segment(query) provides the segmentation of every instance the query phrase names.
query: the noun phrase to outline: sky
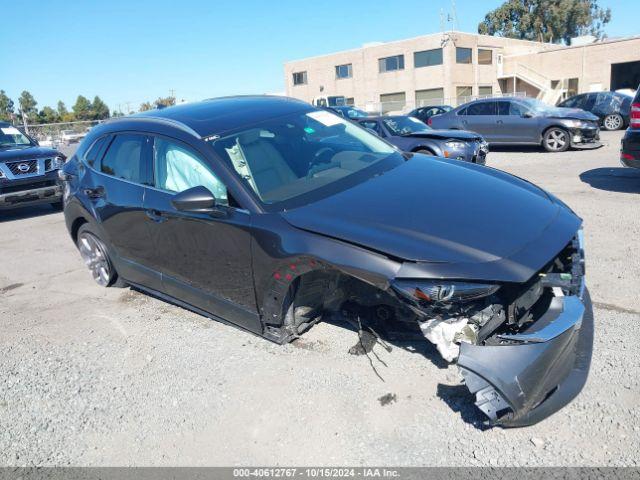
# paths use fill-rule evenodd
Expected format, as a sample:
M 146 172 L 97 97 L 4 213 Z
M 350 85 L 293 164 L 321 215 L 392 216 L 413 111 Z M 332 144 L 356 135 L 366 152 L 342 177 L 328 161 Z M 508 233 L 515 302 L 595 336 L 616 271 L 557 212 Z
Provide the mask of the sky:
M 440 32 L 440 11 L 452 12 L 452 0 L 396 0 L 389 2 L 370 0 L 272 0 L 268 1 L 250 0 L 29 0 L 20 11 L 0 27 L 0 87 L 16 102 L 22 90 L 29 90 L 37 101 L 39 110 L 46 105 L 55 106 L 60 99 L 70 108 L 79 94 L 91 99 L 97 94 L 112 108 L 137 110 L 140 103 L 175 93 L 176 98 L 191 101 L 225 95 L 284 92 L 283 64 L 287 61 L 359 47 L 364 43 L 396 40 Z M 610 37 L 639 34 L 640 0 L 599 0 L 600 6 L 612 8 L 612 20 L 605 30 Z M 445 28 L 474 32 L 486 13 L 500 5 L 503 0 L 456 0 L 457 24 L 447 23 Z

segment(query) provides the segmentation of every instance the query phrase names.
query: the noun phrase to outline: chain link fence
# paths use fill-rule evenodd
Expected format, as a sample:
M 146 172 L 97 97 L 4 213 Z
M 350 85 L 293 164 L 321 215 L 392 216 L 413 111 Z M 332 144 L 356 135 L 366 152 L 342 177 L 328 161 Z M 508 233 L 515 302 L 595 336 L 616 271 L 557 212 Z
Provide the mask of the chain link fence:
M 33 138 L 37 140 L 40 145 L 55 148 L 62 146 L 67 146 L 82 140 L 92 128 L 104 121 L 77 121 L 73 122 L 66 122 L 45 124 L 21 125 L 17 126 Z

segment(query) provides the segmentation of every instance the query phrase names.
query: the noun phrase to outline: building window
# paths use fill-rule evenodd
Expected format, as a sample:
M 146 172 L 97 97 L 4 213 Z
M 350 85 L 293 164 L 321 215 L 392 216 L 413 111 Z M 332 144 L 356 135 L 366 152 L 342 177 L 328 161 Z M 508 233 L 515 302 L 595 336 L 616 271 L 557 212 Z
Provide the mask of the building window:
M 468 48 L 456 47 L 456 63 L 461 64 L 472 64 L 472 49 Z
M 494 93 L 493 92 L 492 86 L 480 86 L 479 89 L 479 96 L 483 97 L 484 96 L 490 96 Z
M 352 76 L 352 64 L 346 64 L 344 65 L 339 65 L 335 67 L 336 73 L 336 79 L 342 79 L 351 78 Z
M 492 50 L 488 49 L 478 49 L 478 64 L 483 65 L 491 65 L 492 63 Z
M 353 97 L 350 97 L 346 98 L 346 105 L 350 106 L 354 106 L 355 104 L 355 99 Z
M 305 71 L 303 72 L 297 72 L 293 73 L 293 84 L 296 85 L 303 85 L 307 84 L 307 72 Z
M 442 99 L 444 98 L 444 88 L 438 88 L 436 89 L 419 90 L 415 92 L 416 107 L 419 107 L 427 105 L 440 104 Z
M 440 49 L 435 49 L 417 52 L 414 52 L 414 67 L 417 68 L 443 64 L 443 57 L 442 48 L 438 48 Z
M 579 79 L 577 78 L 571 78 L 568 80 L 567 93 L 569 97 L 577 94 L 579 89 Z
M 381 109 L 382 114 L 385 114 L 391 111 L 397 111 L 401 110 L 405 107 L 406 103 L 406 96 L 405 92 L 398 92 L 400 93 L 382 94 L 380 95 Z
M 456 88 L 456 97 L 459 99 L 469 97 L 473 96 L 472 95 L 472 87 L 470 86 L 459 86 L 457 87 Z
M 382 73 L 390 71 L 400 70 L 404 70 L 404 55 L 395 55 L 397 56 L 388 57 L 379 59 L 379 72 Z

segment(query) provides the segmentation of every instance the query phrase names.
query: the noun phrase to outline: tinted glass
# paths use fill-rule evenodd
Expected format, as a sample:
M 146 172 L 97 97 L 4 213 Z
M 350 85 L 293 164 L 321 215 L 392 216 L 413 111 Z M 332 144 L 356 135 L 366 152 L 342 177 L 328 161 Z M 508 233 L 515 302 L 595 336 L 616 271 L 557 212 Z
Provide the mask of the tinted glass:
M 481 102 L 470 105 L 467 109 L 466 115 L 496 115 L 495 102 Z
M 30 139 L 16 128 L 11 126 L 4 126 L 0 128 L 0 147 L 25 146 L 33 144 Z
M 498 115 L 504 115 L 521 116 L 525 114 L 529 109 L 525 106 L 516 102 L 502 101 L 496 102 Z
M 217 153 L 230 164 L 245 183 L 267 205 L 279 204 L 293 198 L 306 195 L 330 187 L 338 188 L 335 184 L 342 185 L 342 181 L 387 159 L 402 158 L 395 149 L 382 140 L 351 122 L 326 111 L 311 111 L 272 119 L 214 141 L 213 146 Z
M 380 134 L 380 130 L 379 127 L 378 122 L 374 121 L 361 121 L 360 123 L 363 127 L 374 131 Z
M 443 55 L 442 50 L 441 48 L 435 49 L 418 52 L 414 52 L 414 64 L 415 68 L 427 67 L 428 66 L 439 65 L 443 63 Z
M 154 152 L 153 159 L 155 184 L 156 188 L 171 192 L 181 192 L 197 186 L 204 186 L 215 196 L 219 203 L 228 204 L 227 189 L 211 170 L 206 161 L 195 152 L 184 145 L 156 137 L 154 144 Z
M 404 69 L 404 55 L 399 55 L 395 56 L 389 57 L 379 59 L 379 70 L 381 73 L 384 72 Z
M 103 151 L 106 146 L 108 137 L 102 137 L 96 141 L 85 155 L 85 159 L 89 165 L 93 166 L 96 160 L 99 160 Z
M 336 78 L 340 79 L 347 78 L 351 78 L 352 76 L 352 66 L 351 64 L 347 64 L 345 65 L 340 65 L 335 67 L 336 69 Z
M 585 95 L 585 96 L 579 107 L 585 110 L 591 110 L 594 106 L 597 98 L 597 94 L 593 93 L 595 94 L 589 94 Z
M 104 173 L 122 179 L 141 184 L 149 184 L 148 173 L 148 169 L 144 158 L 145 146 L 147 140 L 145 136 L 132 134 L 122 134 L 115 137 L 102 160 L 100 170 Z
M 561 102 L 559 106 L 567 108 L 579 108 L 579 106 L 583 98 L 583 96 L 574 96 L 562 102 Z
M 486 49 L 478 49 L 478 64 L 485 65 L 491 65 L 492 63 L 492 50 Z
M 457 47 L 456 50 L 456 62 L 459 63 L 468 64 L 472 63 L 472 50 L 471 48 L 467 48 Z

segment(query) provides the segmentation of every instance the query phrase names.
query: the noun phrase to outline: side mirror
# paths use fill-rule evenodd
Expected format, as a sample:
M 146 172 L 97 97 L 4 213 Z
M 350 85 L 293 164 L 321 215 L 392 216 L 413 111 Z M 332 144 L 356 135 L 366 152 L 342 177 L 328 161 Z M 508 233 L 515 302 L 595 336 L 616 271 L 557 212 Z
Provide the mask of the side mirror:
M 210 190 L 203 186 L 196 186 L 175 195 L 171 201 L 172 205 L 179 211 L 197 213 L 221 213 L 222 211 L 216 208 L 217 204 L 216 198 Z
M 530 112 L 526 112 L 522 114 L 522 117 L 525 118 L 532 118 L 535 116 Z

